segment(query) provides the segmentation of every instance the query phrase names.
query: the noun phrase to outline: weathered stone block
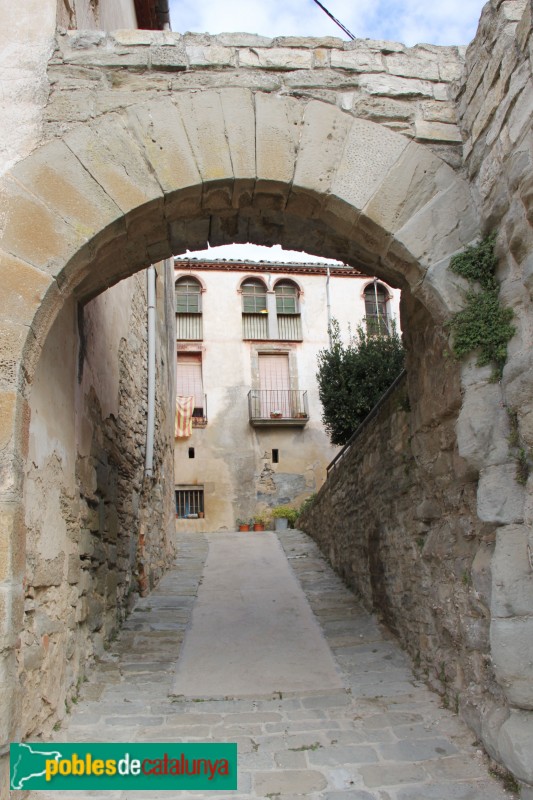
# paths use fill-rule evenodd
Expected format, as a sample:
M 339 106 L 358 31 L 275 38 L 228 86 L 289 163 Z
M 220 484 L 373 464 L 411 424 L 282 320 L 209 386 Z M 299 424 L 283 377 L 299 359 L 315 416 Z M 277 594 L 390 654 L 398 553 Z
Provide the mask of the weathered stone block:
M 346 143 L 332 185 L 332 194 L 356 209 L 363 209 L 408 145 L 407 141 L 376 124 L 365 120 L 355 119 L 346 138 Z
M 498 746 L 504 762 L 517 778 L 529 784 L 533 784 L 533 716 L 531 712 L 515 710 L 513 709 L 509 718 L 501 727 L 498 739 Z
M 120 208 L 124 212 L 130 211 L 148 202 L 162 197 L 161 188 L 148 167 L 139 147 L 127 129 L 127 120 L 123 120 L 115 114 L 98 121 L 94 128 L 90 126 L 73 130 L 65 138 L 67 145 L 77 156 L 88 171 Z
M 462 142 L 461 134 L 459 128 L 454 124 L 450 124 L 442 122 L 436 122 L 424 120 L 417 120 L 415 123 L 415 135 L 417 139 L 432 141 L 455 142 Z
M 360 87 L 371 95 L 415 97 L 434 97 L 434 92 L 433 85 L 427 81 L 400 77 L 383 74 L 362 75 L 359 83 Z
M 477 511 L 481 520 L 501 524 L 521 523 L 523 519 L 524 507 L 524 487 L 519 484 L 516 479 L 516 464 L 511 463 L 488 467 L 480 473 L 478 489 Z
M 235 52 L 232 48 L 212 45 L 207 47 L 198 45 L 196 46 L 187 46 L 185 49 L 188 60 L 191 67 L 216 67 L 235 66 L 236 57 Z
M 394 232 L 399 229 L 406 223 L 437 194 L 453 184 L 455 177 L 453 171 L 425 148 L 414 143 L 409 143 L 363 211 L 386 230 Z
M 473 388 L 465 393 L 461 410 L 456 425 L 459 454 L 478 470 L 490 465 L 505 464 L 509 458 L 509 421 L 507 411 L 503 402 L 501 388 L 496 384 L 491 383 Z
M 491 625 L 491 654 L 496 677 L 511 704 L 520 708 L 533 709 L 533 616 L 527 617 L 493 618 Z
M 54 559 L 40 559 L 34 569 L 32 584 L 36 588 L 40 587 L 59 586 L 63 582 L 64 570 L 65 554 L 62 553 Z
M 239 66 L 242 67 L 283 70 L 312 69 L 313 65 L 313 53 L 309 50 L 301 50 L 285 48 L 264 48 L 259 49 L 245 49 L 239 50 Z
M 376 72 L 384 72 L 383 58 L 379 52 L 368 50 L 359 49 L 350 51 L 338 50 L 331 50 L 331 67 L 363 73 Z
M 4 207 L 10 209 L 10 213 L 4 216 L 1 231 L 2 248 L 13 256 L 30 263 L 54 275 L 62 269 L 72 254 L 81 249 L 85 237 L 81 236 L 57 213 L 50 209 L 29 190 L 13 179 L 4 179 L 0 192 L 1 201 Z
M 218 91 L 207 91 L 196 96 L 188 94 L 180 94 L 176 96 L 175 101 L 181 115 L 185 129 L 193 151 L 200 174 L 204 183 L 212 182 L 216 186 L 221 180 L 232 184 L 233 178 L 233 170 L 228 145 L 220 95 Z M 228 187 L 229 200 L 222 200 L 222 206 L 231 206 L 232 187 Z M 204 204 L 206 200 L 206 190 L 204 186 Z
M 505 526 L 498 529 L 496 537 L 496 546 L 491 567 L 493 576 L 492 601 L 491 611 L 494 617 L 533 616 L 533 569 L 531 561 L 531 553 L 533 549 L 533 534 L 528 526 Z
M 386 68 L 391 74 L 404 77 L 430 80 L 435 81 L 439 80 L 439 67 L 437 62 L 425 59 L 416 58 L 407 53 L 394 53 L 385 56 L 384 60 Z

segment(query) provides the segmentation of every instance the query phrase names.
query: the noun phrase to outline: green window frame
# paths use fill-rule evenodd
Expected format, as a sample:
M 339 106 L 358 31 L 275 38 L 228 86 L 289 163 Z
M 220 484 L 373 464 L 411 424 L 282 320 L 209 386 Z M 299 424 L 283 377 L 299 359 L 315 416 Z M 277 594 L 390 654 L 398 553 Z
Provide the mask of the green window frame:
M 180 314 L 201 313 L 201 287 L 198 281 L 192 278 L 183 278 L 176 281 L 175 288 L 176 314 Z
M 298 303 L 298 289 L 294 284 L 286 282 L 281 282 L 275 285 L 276 305 L 277 314 L 299 314 Z
M 258 313 L 267 313 L 267 306 L 266 287 L 260 280 L 251 280 L 246 282 L 241 286 L 242 294 L 242 312 L 251 314 Z

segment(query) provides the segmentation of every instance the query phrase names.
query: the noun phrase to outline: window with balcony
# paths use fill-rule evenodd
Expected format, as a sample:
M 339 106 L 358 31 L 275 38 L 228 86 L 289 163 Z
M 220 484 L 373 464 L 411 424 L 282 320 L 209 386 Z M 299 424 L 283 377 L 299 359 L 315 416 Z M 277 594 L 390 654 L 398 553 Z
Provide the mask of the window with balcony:
M 267 292 L 265 284 L 261 281 L 252 279 L 245 282 L 241 287 L 242 301 L 243 339 L 268 339 L 268 325 Z
M 299 295 L 297 286 L 290 281 L 280 281 L 275 285 L 276 307 L 278 334 L 277 339 L 289 341 L 300 341 L 302 338 L 301 323 L 301 319 L 299 311 Z
M 258 354 L 259 379 L 259 387 L 250 391 L 248 396 L 250 423 L 254 426 L 279 425 L 292 425 L 303 426 L 307 423 L 309 415 L 307 401 L 307 392 L 291 388 L 291 383 L 288 354 L 262 354 Z
M 390 320 L 387 307 L 389 296 L 387 288 L 375 280 L 364 289 L 365 311 L 365 319 L 367 334 L 384 336 L 390 334 Z
M 202 340 L 203 336 L 202 321 L 202 296 L 200 283 L 195 279 L 191 277 L 184 277 L 176 281 L 175 288 L 176 313 L 177 327 L 177 340 Z
M 201 353 L 178 353 L 177 364 L 177 395 L 183 397 L 194 397 L 194 404 L 192 418 L 193 427 L 202 427 L 207 424 L 207 402 L 203 387 L 202 372 L 202 358 Z

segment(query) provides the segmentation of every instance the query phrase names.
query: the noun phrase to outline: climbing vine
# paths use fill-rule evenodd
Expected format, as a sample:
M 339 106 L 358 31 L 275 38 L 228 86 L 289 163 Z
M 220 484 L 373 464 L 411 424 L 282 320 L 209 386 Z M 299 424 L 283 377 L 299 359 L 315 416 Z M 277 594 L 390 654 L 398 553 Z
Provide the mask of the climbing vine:
M 459 359 L 474 351 L 478 353 L 477 366 L 494 365 L 494 379 L 500 379 L 507 355 L 507 344 L 516 331 L 511 322 L 514 315 L 512 310 L 501 305 L 499 298 L 499 285 L 495 275 L 497 260 L 494 249 L 496 235 L 494 233 L 484 239 L 477 245 L 466 248 L 464 252 L 452 257 L 450 264 L 451 270 L 466 279 L 471 284 L 465 296 L 466 303 L 465 308 L 455 314 L 448 324 L 453 334 L 453 353 Z

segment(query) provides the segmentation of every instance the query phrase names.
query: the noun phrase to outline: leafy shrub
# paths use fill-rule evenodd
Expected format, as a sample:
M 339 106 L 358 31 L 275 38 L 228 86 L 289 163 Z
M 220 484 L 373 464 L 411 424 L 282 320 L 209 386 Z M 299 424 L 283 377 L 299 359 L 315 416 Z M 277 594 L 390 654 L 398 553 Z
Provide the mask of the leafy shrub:
M 471 286 L 465 296 L 465 308 L 455 314 L 447 325 L 453 333 L 453 353 L 458 360 L 472 352 L 478 352 L 477 366 L 494 365 L 494 379 L 500 379 L 507 355 L 507 344 L 516 331 L 511 322 L 514 314 L 512 309 L 502 307 L 499 298 L 499 286 L 495 276 L 497 261 L 494 250 L 495 233 L 483 239 L 477 246 L 471 246 L 452 258 L 450 264 L 451 270 L 468 280 Z
M 319 352 L 317 377 L 319 388 L 319 395 L 323 409 L 322 420 L 333 444 L 343 446 L 403 369 L 405 355 L 403 346 L 394 326 L 391 335 L 369 335 L 360 327 L 346 346 L 341 342 L 339 324 L 333 319 L 330 331 L 331 337 L 331 347 Z
M 288 521 L 290 526 L 293 527 L 300 513 L 294 508 L 290 506 L 286 505 L 279 505 L 281 506 L 274 507 L 271 511 L 272 517 L 277 518 L 286 518 Z

